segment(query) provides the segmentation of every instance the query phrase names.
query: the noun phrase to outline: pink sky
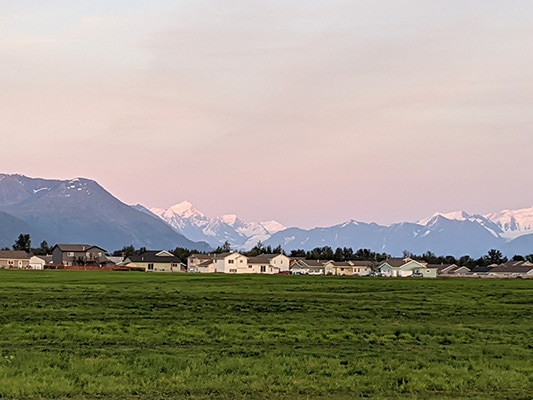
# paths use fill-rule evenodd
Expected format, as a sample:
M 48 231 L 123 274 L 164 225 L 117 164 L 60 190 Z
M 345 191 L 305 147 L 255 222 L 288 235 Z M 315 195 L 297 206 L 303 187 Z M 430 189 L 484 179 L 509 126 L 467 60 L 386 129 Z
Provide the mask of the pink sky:
M 187 199 L 210 217 L 232 212 L 249 221 L 277 220 L 286 225 L 306 227 L 330 225 L 350 219 L 383 223 L 417 220 L 435 212 L 462 209 L 474 213 L 533 206 L 533 169 L 529 166 L 533 149 L 533 24 L 533 3 L 522 1 L 449 1 L 431 2 L 415 0 L 366 1 L 226 2 L 157 0 L 108 2 L 22 1 L 0 3 L 0 118 L 3 134 L 2 172 L 49 178 L 93 178 L 125 203 L 164 208 Z

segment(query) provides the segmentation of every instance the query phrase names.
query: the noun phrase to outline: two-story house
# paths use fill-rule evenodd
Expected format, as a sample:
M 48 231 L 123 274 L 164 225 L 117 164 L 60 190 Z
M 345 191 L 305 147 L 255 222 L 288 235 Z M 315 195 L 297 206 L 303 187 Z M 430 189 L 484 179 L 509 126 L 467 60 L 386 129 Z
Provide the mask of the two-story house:
M 105 255 L 106 251 L 103 249 L 97 246 L 85 244 L 56 244 L 52 249 L 52 260 L 54 265 L 75 266 L 101 266 L 107 264 L 107 259 Z
M 232 274 L 239 273 L 251 273 L 251 267 L 248 266 L 248 258 L 245 256 L 237 252 L 226 252 L 219 254 L 213 254 L 213 260 L 214 268 L 215 272 Z

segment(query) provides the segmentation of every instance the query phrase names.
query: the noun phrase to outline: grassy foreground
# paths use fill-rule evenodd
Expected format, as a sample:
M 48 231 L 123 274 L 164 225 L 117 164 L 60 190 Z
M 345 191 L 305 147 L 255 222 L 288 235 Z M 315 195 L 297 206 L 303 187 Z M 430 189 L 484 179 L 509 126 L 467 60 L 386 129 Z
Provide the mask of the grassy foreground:
M 210 399 L 349 399 L 353 398 L 394 399 L 533 399 L 533 280 L 436 280 L 279 276 L 176 275 L 163 274 L 45 271 L 0 271 L 0 397 L 37 399 L 64 398 L 162 399 L 171 398 Z

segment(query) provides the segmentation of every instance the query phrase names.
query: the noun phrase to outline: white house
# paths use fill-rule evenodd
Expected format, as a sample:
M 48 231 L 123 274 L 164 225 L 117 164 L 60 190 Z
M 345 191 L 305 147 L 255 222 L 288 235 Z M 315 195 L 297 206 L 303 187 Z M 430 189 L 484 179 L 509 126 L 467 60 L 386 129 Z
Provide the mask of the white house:
M 38 256 L 33 255 L 35 256 L 30 257 L 29 262 L 29 267 L 30 269 L 39 270 L 43 270 L 46 263 L 46 260 Z
M 427 265 L 428 264 L 407 258 L 403 259 L 392 258 L 381 262 L 378 266 L 378 270 L 383 276 L 398 277 L 408 277 L 415 276 L 433 278 L 437 278 L 437 269 Z
M 262 274 L 275 274 L 287 272 L 289 271 L 290 263 L 290 258 L 285 255 L 281 254 L 262 254 L 255 257 L 248 258 L 248 265 L 250 273 Z
M 225 252 L 227 253 L 215 254 L 213 256 L 213 260 L 214 268 L 215 272 L 222 273 L 228 273 L 232 274 L 241 273 L 251 273 L 251 266 L 249 267 L 247 257 L 237 252 Z

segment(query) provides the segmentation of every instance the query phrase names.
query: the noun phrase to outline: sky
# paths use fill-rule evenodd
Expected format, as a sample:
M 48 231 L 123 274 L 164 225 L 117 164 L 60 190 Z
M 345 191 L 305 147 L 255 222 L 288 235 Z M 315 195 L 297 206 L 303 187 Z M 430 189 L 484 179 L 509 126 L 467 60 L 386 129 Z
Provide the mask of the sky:
M 0 1 L 0 118 L 2 143 L 1 172 L 53 179 L 92 178 L 125 203 L 164 208 L 187 199 L 209 217 L 232 213 L 247 221 L 277 220 L 286 226 L 312 227 L 334 225 L 351 219 L 384 224 L 418 220 L 434 213 L 458 210 L 480 213 L 533 206 L 533 50 L 533 1 L 457 0 L 248 1 L 117 0 L 113 1 Z

